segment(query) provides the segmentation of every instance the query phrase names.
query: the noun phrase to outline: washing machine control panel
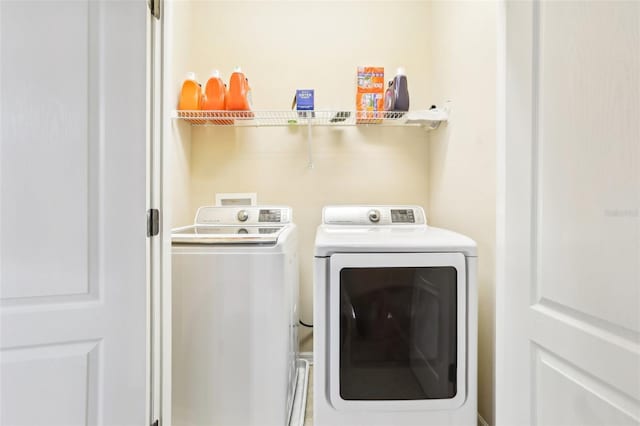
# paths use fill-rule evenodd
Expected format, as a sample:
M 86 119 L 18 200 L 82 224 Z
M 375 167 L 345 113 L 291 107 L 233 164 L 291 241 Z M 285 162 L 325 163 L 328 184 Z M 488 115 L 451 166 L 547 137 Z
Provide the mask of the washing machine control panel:
M 413 209 L 391 209 L 391 217 L 392 223 L 408 223 L 415 224 L 415 214 Z
M 330 225 L 367 225 L 371 226 L 410 225 L 426 225 L 426 218 L 423 209 L 418 206 L 326 206 L 323 211 L 323 224 Z
M 227 206 L 222 207 L 216 206 L 205 206 L 198 209 L 195 220 L 195 225 L 209 225 L 213 224 L 224 225 L 236 225 L 240 224 L 245 225 L 282 224 L 291 223 L 292 217 L 291 208 L 282 206 L 235 206 L 231 207 Z
M 259 209 L 258 220 L 261 223 L 281 223 L 282 215 L 282 209 Z

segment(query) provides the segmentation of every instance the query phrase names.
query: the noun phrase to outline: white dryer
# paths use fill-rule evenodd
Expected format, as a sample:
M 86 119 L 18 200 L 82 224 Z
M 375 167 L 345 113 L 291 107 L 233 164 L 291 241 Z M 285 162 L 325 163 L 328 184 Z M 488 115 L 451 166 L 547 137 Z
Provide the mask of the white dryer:
M 417 206 L 330 206 L 323 209 L 323 222 L 316 233 L 314 274 L 314 426 L 340 426 L 477 425 L 477 321 L 476 244 L 469 238 L 453 232 L 428 226 L 423 209 Z
M 195 225 L 174 229 L 172 233 L 172 308 L 173 424 L 181 426 L 201 425 L 284 426 L 288 424 L 295 388 L 298 345 L 298 279 L 297 230 L 291 222 L 291 210 L 286 207 L 201 207 L 196 214 Z

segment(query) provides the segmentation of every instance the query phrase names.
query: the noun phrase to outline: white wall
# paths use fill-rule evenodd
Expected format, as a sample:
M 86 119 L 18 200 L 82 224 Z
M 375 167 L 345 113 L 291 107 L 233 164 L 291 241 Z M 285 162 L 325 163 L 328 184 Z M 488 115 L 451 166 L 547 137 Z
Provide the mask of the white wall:
M 479 351 L 478 370 L 479 412 L 489 424 L 493 424 L 493 395 L 495 263 L 496 116 L 497 22 L 499 2 L 451 1 L 434 1 L 432 5 L 429 26 L 433 36 L 430 46 L 430 92 L 434 99 L 451 99 L 451 117 L 447 126 L 431 134 L 429 161 L 429 183 L 430 187 L 429 208 L 431 224 L 448 228 L 469 235 L 478 243 L 479 327 L 478 333 Z

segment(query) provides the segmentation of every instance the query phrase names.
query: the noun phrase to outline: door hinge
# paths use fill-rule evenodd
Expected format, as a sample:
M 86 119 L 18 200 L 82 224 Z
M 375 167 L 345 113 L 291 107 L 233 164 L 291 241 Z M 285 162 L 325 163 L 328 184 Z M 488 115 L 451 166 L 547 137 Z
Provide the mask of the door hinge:
M 160 426 L 160 424 L 159 419 L 157 419 L 150 425 L 153 426 Z
M 148 4 L 151 15 L 157 19 L 160 19 L 160 14 L 161 0 L 148 0 Z
M 160 222 L 160 214 L 158 209 L 149 209 L 147 212 L 147 237 L 151 237 L 155 236 L 159 234 Z

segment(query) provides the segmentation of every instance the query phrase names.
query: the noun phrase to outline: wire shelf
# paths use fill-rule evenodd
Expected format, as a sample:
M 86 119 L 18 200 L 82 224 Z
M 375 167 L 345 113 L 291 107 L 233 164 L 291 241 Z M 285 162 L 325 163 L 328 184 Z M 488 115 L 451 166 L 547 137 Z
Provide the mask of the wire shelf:
M 343 126 L 366 125 L 397 126 L 425 126 L 432 129 L 437 128 L 440 123 L 447 120 L 447 113 L 439 109 L 407 112 L 383 111 L 349 111 L 327 110 L 305 111 L 286 110 L 238 111 L 174 111 L 172 119 L 183 120 L 195 126 L 226 126 L 249 127 L 298 126 Z

